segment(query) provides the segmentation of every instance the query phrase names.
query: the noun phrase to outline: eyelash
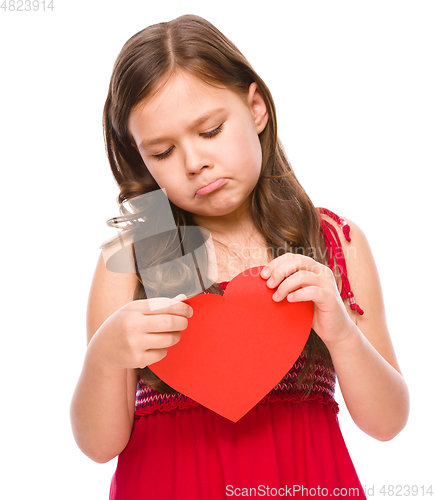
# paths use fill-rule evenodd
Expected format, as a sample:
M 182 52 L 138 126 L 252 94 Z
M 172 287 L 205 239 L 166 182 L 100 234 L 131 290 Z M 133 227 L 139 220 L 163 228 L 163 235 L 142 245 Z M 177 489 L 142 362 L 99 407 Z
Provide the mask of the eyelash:
M 223 127 L 223 123 L 222 123 L 215 129 L 209 132 L 204 133 L 200 134 L 202 137 L 207 138 L 212 138 L 216 136 L 221 132 Z
M 173 147 L 172 145 L 168 150 L 162 153 L 163 154 L 153 155 L 154 159 L 155 158 L 159 161 L 160 161 L 168 157 L 172 153 Z
M 215 129 L 209 132 L 201 133 L 200 136 L 204 138 L 209 139 L 216 137 L 222 130 L 223 126 L 223 122 Z M 157 161 L 161 161 L 170 156 L 173 150 L 174 146 L 171 146 L 169 149 L 162 153 L 157 155 L 153 155 L 153 157 L 157 159 Z

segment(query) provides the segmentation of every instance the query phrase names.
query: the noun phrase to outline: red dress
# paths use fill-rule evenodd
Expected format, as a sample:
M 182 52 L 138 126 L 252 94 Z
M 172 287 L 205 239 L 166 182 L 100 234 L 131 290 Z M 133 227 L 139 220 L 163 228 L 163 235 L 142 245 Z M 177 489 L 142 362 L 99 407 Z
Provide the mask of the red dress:
M 301 355 L 282 381 L 250 411 L 236 423 L 230 421 L 185 396 L 160 394 L 146 385 L 142 379 L 138 381 L 134 426 L 129 443 L 119 456 L 117 468 L 111 483 L 110 500 L 221 500 L 231 497 L 321 498 L 335 496 L 349 496 L 365 498 L 364 491 L 358 478 L 341 433 L 337 418 L 338 406 L 334 399 L 335 372 L 325 367 L 322 358 L 317 358 L 313 387 L 308 397 L 304 400 L 304 387 L 296 388 L 296 382 L 306 360 L 306 355 Z

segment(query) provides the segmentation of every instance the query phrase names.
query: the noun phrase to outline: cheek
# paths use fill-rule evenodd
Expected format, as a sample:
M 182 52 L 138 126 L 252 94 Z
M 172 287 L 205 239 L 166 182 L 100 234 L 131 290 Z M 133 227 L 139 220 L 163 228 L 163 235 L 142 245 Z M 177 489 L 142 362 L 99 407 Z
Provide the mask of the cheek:
M 157 183 L 161 188 L 164 187 L 162 184 L 165 184 L 165 176 L 160 173 L 154 169 L 152 171 L 150 168 L 150 172 L 152 176 Z
M 147 165 L 147 168 L 153 178 L 159 186 L 162 190 L 162 188 L 167 189 L 170 187 L 170 183 L 168 181 L 168 176 L 165 171 L 163 167 L 163 164 L 162 166 L 153 164 L 152 166 Z M 145 159 L 144 162 L 146 164 Z
M 261 168 L 262 156 L 261 146 L 258 135 L 250 115 L 245 121 L 244 126 L 238 130 L 243 130 L 243 134 L 237 134 L 236 139 L 236 148 L 238 143 L 239 156 L 241 155 L 250 163 Z
M 177 174 L 172 171 L 172 174 L 164 171 L 159 172 L 154 169 L 154 174 L 150 171 L 151 174 L 161 189 L 165 189 L 168 197 L 176 206 L 183 202 L 183 195 L 185 192 L 181 189 L 180 191 L 181 180 Z
M 260 141 L 257 135 L 254 139 L 252 146 L 253 155 L 253 159 L 255 162 L 259 172 L 261 171 L 262 159 L 262 149 Z
M 233 149 L 233 163 L 235 163 L 243 169 L 243 172 L 248 178 L 260 174 L 262 161 L 262 149 L 257 135 L 249 135 L 244 137 L 240 137 L 235 143 Z
M 175 197 L 176 197 L 180 190 L 174 189 L 174 181 L 172 176 L 172 183 L 171 181 L 171 177 L 169 177 L 165 175 L 156 175 L 152 177 L 154 178 L 154 179 L 157 183 L 160 189 L 165 189 L 167 195 L 171 200 Z

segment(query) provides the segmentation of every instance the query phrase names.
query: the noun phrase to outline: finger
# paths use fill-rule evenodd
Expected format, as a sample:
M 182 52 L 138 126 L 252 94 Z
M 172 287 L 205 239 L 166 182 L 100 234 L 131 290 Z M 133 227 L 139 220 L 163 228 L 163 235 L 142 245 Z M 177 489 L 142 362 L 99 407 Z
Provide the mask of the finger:
M 188 325 L 188 319 L 184 316 L 172 314 L 156 315 L 148 315 L 143 317 L 143 330 L 150 333 L 177 332 L 182 331 L 186 329 Z
M 188 299 L 186 298 L 188 297 L 184 294 L 180 294 L 178 295 L 172 299 L 170 300 L 176 301 L 180 301 Z
M 173 346 L 179 342 L 181 338 L 181 332 L 174 332 L 168 333 L 169 332 L 161 333 L 148 333 L 146 337 L 146 346 L 144 350 L 162 349 L 169 348 Z
M 317 274 L 322 274 L 324 266 L 318 262 L 309 257 L 288 253 L 279 257 L 270 263 L 265 267 L 269 268 L 269 274 L 266 270 L 265 274 L 270 276 L 267 282 L 267 286 L 270 288 L 275 288 L 281 283 L 283 279 L 295 273 L 295 272 L 304 270 L 313 272 Z M 264 269 L 262 271 L 262 276 L 264 277 L 263 273 Z
M 266 279 L 269 279 L 273 277 L 276 279 L 277 275 L 277 269 L 284 268 L 290 270 L 298 269 L 297 268 L 300 264 L 301 257 L 302 256 L 288 252 L 274 259 L 262 269 L 261 276 Z
M 193 313 L 192 307 L 181 301 L 188 299 L 184 294 L 171 299 L 162 297 L 158 298 L 137 300 L 129 303 L 125 308 L 130 311 L 135 311 L 147 315 L 172 314 L 187 317 L 191 317 Z
M 274 301 L 278 302 L 282 300 L 290 293 L 300 288 L 312 285 L 319 286 L 328 286 L 324 275 L 319 275 L 314 273 L 310 271 L 298 271 L 293 274 L 282 281 L 275 292 L 272 297 Z
M 324 301 L 322 301 L 322 290 L 317 286 L 307 286 L 296 290 L 287 295 L 287 300 L 290 302 L 306 302 L 313 301 L 317 306 Z
M 325 291 L 320 288 L 316 286 L 309 286 L 297 290 L 287 295 L 287 300 L 290 302 L 300 302 L 311 301 L 315 303 L 320 309 L 324 309 L 324 306 L 327 305 L 328 300 L 328 294 L 325 294 Z
M 167 348 L 164 348 L 160 349 L 152 349 L 148 350 L 144 356 L 144 363 L 142 367 L 141 368 L 151 365 L 159 361 L 164 358 L 167 354 Z

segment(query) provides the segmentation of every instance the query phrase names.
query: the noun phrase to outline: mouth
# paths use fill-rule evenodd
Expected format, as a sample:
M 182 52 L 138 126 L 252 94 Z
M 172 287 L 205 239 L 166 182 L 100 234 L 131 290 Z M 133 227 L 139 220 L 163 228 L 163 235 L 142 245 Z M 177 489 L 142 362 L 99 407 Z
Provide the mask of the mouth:
M 196 196 L 203 196 L 212 192 L 216 190 L 222 186 L 226 183 L 228 179 L 226 178 L 221 178 L 201 188 L 196 192 Z

